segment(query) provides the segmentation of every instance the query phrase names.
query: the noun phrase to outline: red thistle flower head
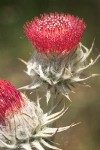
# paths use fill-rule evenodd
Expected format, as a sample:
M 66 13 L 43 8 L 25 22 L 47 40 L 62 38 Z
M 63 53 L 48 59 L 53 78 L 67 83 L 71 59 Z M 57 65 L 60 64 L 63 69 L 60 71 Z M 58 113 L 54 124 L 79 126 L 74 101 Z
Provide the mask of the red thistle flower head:
M 76 48 L 80 41 L 81 41 L 83 34 L 84 31 L 86 27 L 85 23 L 77 17 L 72 16 L 74 15 L 65 14 L 61 14 L 55 13 L 56 14 L 51 13 L 50 15 L 47 14 L 41 15 L 41 18 L 37 18 L 35 17 L 31 22 L 27 22 L 25 26 L 24 24 L 24 30 L 26 35 L 32 43 L 37 50 L 42 53 L 50 53 L 48 54 L 55 53 L 60 54 L 64 52 L 69 52 Z
M 23 99 L 20 93 L 9 81 L 5 80 L 0 80 L 0 118 L 4 120 L 5 120 L 7 115 L 9 114 L 9 115 L 16 112 L 17 111 L 22 107 L 22 103 L 23 105 L 24 103 Z

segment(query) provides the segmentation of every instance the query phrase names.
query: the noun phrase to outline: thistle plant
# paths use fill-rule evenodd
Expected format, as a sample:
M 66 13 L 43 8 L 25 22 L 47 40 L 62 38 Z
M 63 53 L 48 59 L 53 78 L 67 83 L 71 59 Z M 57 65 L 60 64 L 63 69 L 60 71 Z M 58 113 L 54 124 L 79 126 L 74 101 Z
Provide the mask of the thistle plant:
M 26 73 L 31 77 L 32 81 L 31 83 L 27 85 L 20 88 L 21 89 L 34 91 L 35 90 L 40 89 L 46 97 L 45 105 L 47 105 L 50 100 L 54 101 L 54 99 L 51 99 L 51 94 L 54 98 L 57 93 L 66 96 L 70 101 L 69 94 L 76 86 L 81 84 L 85 84 L 84 81 L 92 77 L 97 76 L 97 74 L 83 75 L 84 71 L 96 63 L 100 55 L 94 60 L 90 58 L 90 62 L 88 64 L 87 60 L 89 56 L 92 51 L 94 43 L 92 45 L 90 49 L 84 46 L 81 42 L 86 26 L 85 22 L 81 19 L 72 15 L 68 14 L 62 14 L 54 13 L 56 14 L 51 13 L 50 15 L 46 14 L 43 15 L 39 18 L 35 17 L 32 21 L 28 21 L 24 26 L 24 31 L 29 40 L 31 41 L 35 49 L 31 58 L 27 63 L 21 59 L 26 65 L 27 68 Z M 68 108 L 66 105 L 66 101 L 64 101 L 62 109 L 57 112 L 54 112 L 59 105 L 58 98 L 54 106 L 54 102 L 51 109 L 46 112 L 41 108 L 40 103 L 41 97 L 39 97 L 39 93 L 37 93 L 36 102 L 29 99 L 27 95 L 17 90 L 9 81 L 5 80 L 0 80 L 0 148 L 10 149 L 15 150 L 21 149 L 28 150 L 34 150 L 32 149 L 41 150 L 46 150 L 47 148 L 51 149 L 60 150 L 56 145 L 52 139 L 56 133 L 64 131 L 76 125 L 74 123 L 68 126 L 60 127 L 54 127 L 53 123 L 67 112 Z M 45 87 L 45 90 L 42 90 L 42 87 Z
M 32 79 L 32 83 L 26 86 L 22 87 L 22 89 L 29 89 L 33 90 L 40 87 L 46 87 L 46 94 L 45 92 L 47 103 L 49 100 L 51 95 L 51 91 L 55 91 L 65 96 L 70 100 L 68 93 L 73 90 L 77 85 L 84 84 L 84 81 L 88 79 L 97 75 L 97 74 L 88 75 L 88 76 L 84 75 L 83 77 L 83 72 L 88 68 L 92 66 L 97 61 L 100 56 L 100 55 L 94 60 L 90 59 L 90 61 L 88 64 L 87 60 L 93 48 L 93 43 L 90 49 L 84 46 L 81 42 L 86 25 L 84 21 L 78 18 L 68 14 L 62 14 L 54 13 L 56 14 L 51 14 L 49 15 L 45 14 L 40 17 L 42 18 L 35 18 L 31 21 L 26 23 L 24 26 L 24 30 L 26 35 L 32 43 L 35 48 L 35 50 L 31 58 L 28 62 L 25 63 L 27 67 L 27 71 L 26 72 Z

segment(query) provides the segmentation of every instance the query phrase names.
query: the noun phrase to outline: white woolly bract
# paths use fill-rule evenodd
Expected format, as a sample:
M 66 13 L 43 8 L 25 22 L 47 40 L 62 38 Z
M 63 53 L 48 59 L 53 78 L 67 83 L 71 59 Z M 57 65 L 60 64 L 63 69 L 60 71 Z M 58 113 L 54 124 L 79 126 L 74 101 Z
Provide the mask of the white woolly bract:
M 6 121 L 2 124 L 0 126 L 0 148 L 12 149 L 18 150 L 16 149 L 32 150 L 35 148 L 38 150 L 45 150 L 44 146 L 50 148 L 50 149 L 61 150 L 55 146 L 54 147 L 54 143 L 50 142 L 49 139 L 54 136 L 57 132 L 61 132 L 67 130 L 73 126 L 75 126 L 75 124 L 73 124 L 69 126 L 57 128 L 50 127 L 50 124 L 57 120 L 58 119 L 65 114 L 68 109 L 65 106 L 58 112 L 51 114 L 52 111 L 49 111 L 49 113 L 43 113 L 43 111 L 40 107 L 39 101 L 36 106 L 35 103 L 28 101 L 25 102 L 27 103 L 23 107 L 22 109 L 15 113 L 12 112 L 12 115 L 8 116 L 7 115 Z
M 80 43 L 76 50 L 68 54 L 64 54 L 59 56 L 54 55 L 50 56 L 46 56 L 39 54 L 41 53 L 34 52 L 32 57 L 26 65 L 27 65 L 27 74 L 32 77 L 32 83 L 28 85 L 21 88 L 19 89 L 35 89 L 37 88 L 46 86 L 46 95 L 47 103 L 49 100 L 51 95 L 50 91 L 51 92 L 52 87 L 53 87 L 60 92 L 65 96 L 68 98 L 69 98 L 68 93 L 73 90 L 73 88 L 82 83 L 86 80 L 92 77 L 97 76 L 97 74 L 92 74 L 88 76 L 82 77 L 83 71 L 84 71 L 93 65 L 94 65 L 100 56 L 100 55 L 94 60 L 90 59 L 90 61 L 91 62 L 87 63 L 87 59 L 89 56 L 93 48 L 94 42 L 92 45 L 90 49 L 86 48 L 85 46 Z

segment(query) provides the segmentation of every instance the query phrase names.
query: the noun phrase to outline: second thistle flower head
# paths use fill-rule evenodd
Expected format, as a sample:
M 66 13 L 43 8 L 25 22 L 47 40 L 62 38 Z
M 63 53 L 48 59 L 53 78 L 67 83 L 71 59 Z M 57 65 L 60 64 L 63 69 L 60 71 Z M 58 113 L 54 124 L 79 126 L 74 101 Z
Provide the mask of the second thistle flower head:
M 37 50 L 38 51 L 41 53 L 46 54 L 46 53 L 53 54 L 51 53 L 56 54 L 54 53 L 60 54 L 65 52 L 69 52 L 76 48 L 77 44 L 78 45 L 82 38 L 84 31 L 86 27 L 85 23 L 77 17 L 67 14 L 62 14 L 54 13 L 56 14 L 51 13 L 50 15 L 47 14 L 41 15 L 41 18 L 33 18 L 35 19 L 30 22 L 27 22 L 25 26 L 24 27 L 25 32 L 27 36 Z
M 51 123 L 55 121 L 66 113 L 67 109 L 65 106 L 58 112 L 51 114 L 52 112 L 52 110 L 46 113 L 43 113 L 43 111 L 40 107 L 39 100 L 37 100 L 37 104 L 34 104 L 36 103 L 30 101 L 25 95 L 21 93 L 9 82 L 5 80 L 0 80 L 0 149 L 4 148 L 6 149 L 19 150 L 17 149 L 29 150 L 33 150 L 34 148 L 38 150 L 45 150 L 44 146 L 45 147 L 47 147 L 51 149 L 54 149 L 61 150 L 55 146 L 49 141 L 50 137 L 54 136 L 57 132 L 61 132 L 68 129 L 73 126 L 76 124 L 69 126 L 57 128 L 49 127 Z

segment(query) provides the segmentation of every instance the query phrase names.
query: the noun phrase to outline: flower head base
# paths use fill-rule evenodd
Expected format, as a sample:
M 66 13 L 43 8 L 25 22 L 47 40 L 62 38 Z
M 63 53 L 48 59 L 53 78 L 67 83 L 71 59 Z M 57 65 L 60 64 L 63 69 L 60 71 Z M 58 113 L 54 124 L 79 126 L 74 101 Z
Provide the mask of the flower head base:
M 48 54 L 46 53 L 53 54 L 59 54 L 67 52 L 69 52 L 75 49 L 81 40 L 85 29 L 86 27 L 85 23 L 77 17 L 67 14 L 62 14 L 54 13 L 56 14 L 51 13 L 50 15 L 46 14 L 42 15 L 40 19 L 38 18 L 33 18 L 35 19 L 30 22 L 27 22 L 25 26 L 24 27 L 25 32 L 27 36 L 37 50 L 38 51 L 44 54 Z
M 0 80 L 0 118 L 4 120 L 6 119 L 6 114 L 7 116 L 9 112 L 9 115 L 13 114 L 11 113 L 12 111 L 15 112 L 22 107 L 23 103 L 23 99 L 20 93 L 9 81 L 5 80 Z
M 83 72 L 87 69 L 95 64 L 98 59 L 99 59 L 100 55 L 93 61 L 94 60 L 90 59 L 90 63 L 87 63 L 87 59 L 89 56 L 93 48 L 93 43 L 90 49 L 86 48 L 85 46 L 80 43 L 76 50 L 69 54 L 60 56 L 58 57 L 45 57 L 38 53 L 34 52 L 34 53 L 31 59 L 27 64 L 26 62 L 27 68 L 27 74 L 32 77 L 32 83 L 28 85 L 21 88 L 22 89 L 31 89 L 29 90 L 35 89 L 41 87 L 45 87 L 46 85 L 46 98 L 47 102 L 49 101 L 51 94 L 52 88 L 54 88 L 59 92 L 65 96 L 70 100 L 69 96 L 68 95 L 76 86 L 84 83 L 84 81 L 92 77 L 97 76 L 97 74 L 93 74 L 88 76 L 83 76 Z
M 60 149 L 53 145 L 47 142 L 50 138 L 51 137 L 53 137 L 57 132 L 61 132 L 67 130 L 71 127 L 75 125 L 76 124 L 73 124 L 69 126 L 58 128 L 53 128 L 49 127 L 49 125 L 65 114 L 68 109 L 64 106 L 60 111 L 53 114 L 52 113 L 51 115 L 52 111 L 48 111 L 50 112 L 44 114 L 42 109 L 40 107 L 39 100 L 37 100 L 37 106 L 35 103 L 31 102 L 27 98 L 23 93 L 22 96 L 25 105 L 24 105 L 15 113 L 12 109 L 12 116 L 8 115 L 6 115 L 6 119 L 5 124 L 0 124 L 0 148 L 13 149 L 13 150 L 18 149 L 31 150 L 35 147 L 38 150 L 38 149 L 45 150 L 43 147 L 43 146 L 47 147 L 51 149 L 55 149 L 60 150 Z M 9 99 L 6 100 L 9 108 Z M 12 97 L 13 95 L 13 90 L 12 92 Z M 7 103 L 3 104 L 6 105 L 6 104 Z M 6 92 L 5 90 L 5 92 L 4 95 Z M 14 94 L 15 96 L 15 93 Z M 17 103 L 16 104 L 17 106 Z M 57 108 L 57 105 L 56 106 Z M 55 106 L 54 107 L 55 109 Z

